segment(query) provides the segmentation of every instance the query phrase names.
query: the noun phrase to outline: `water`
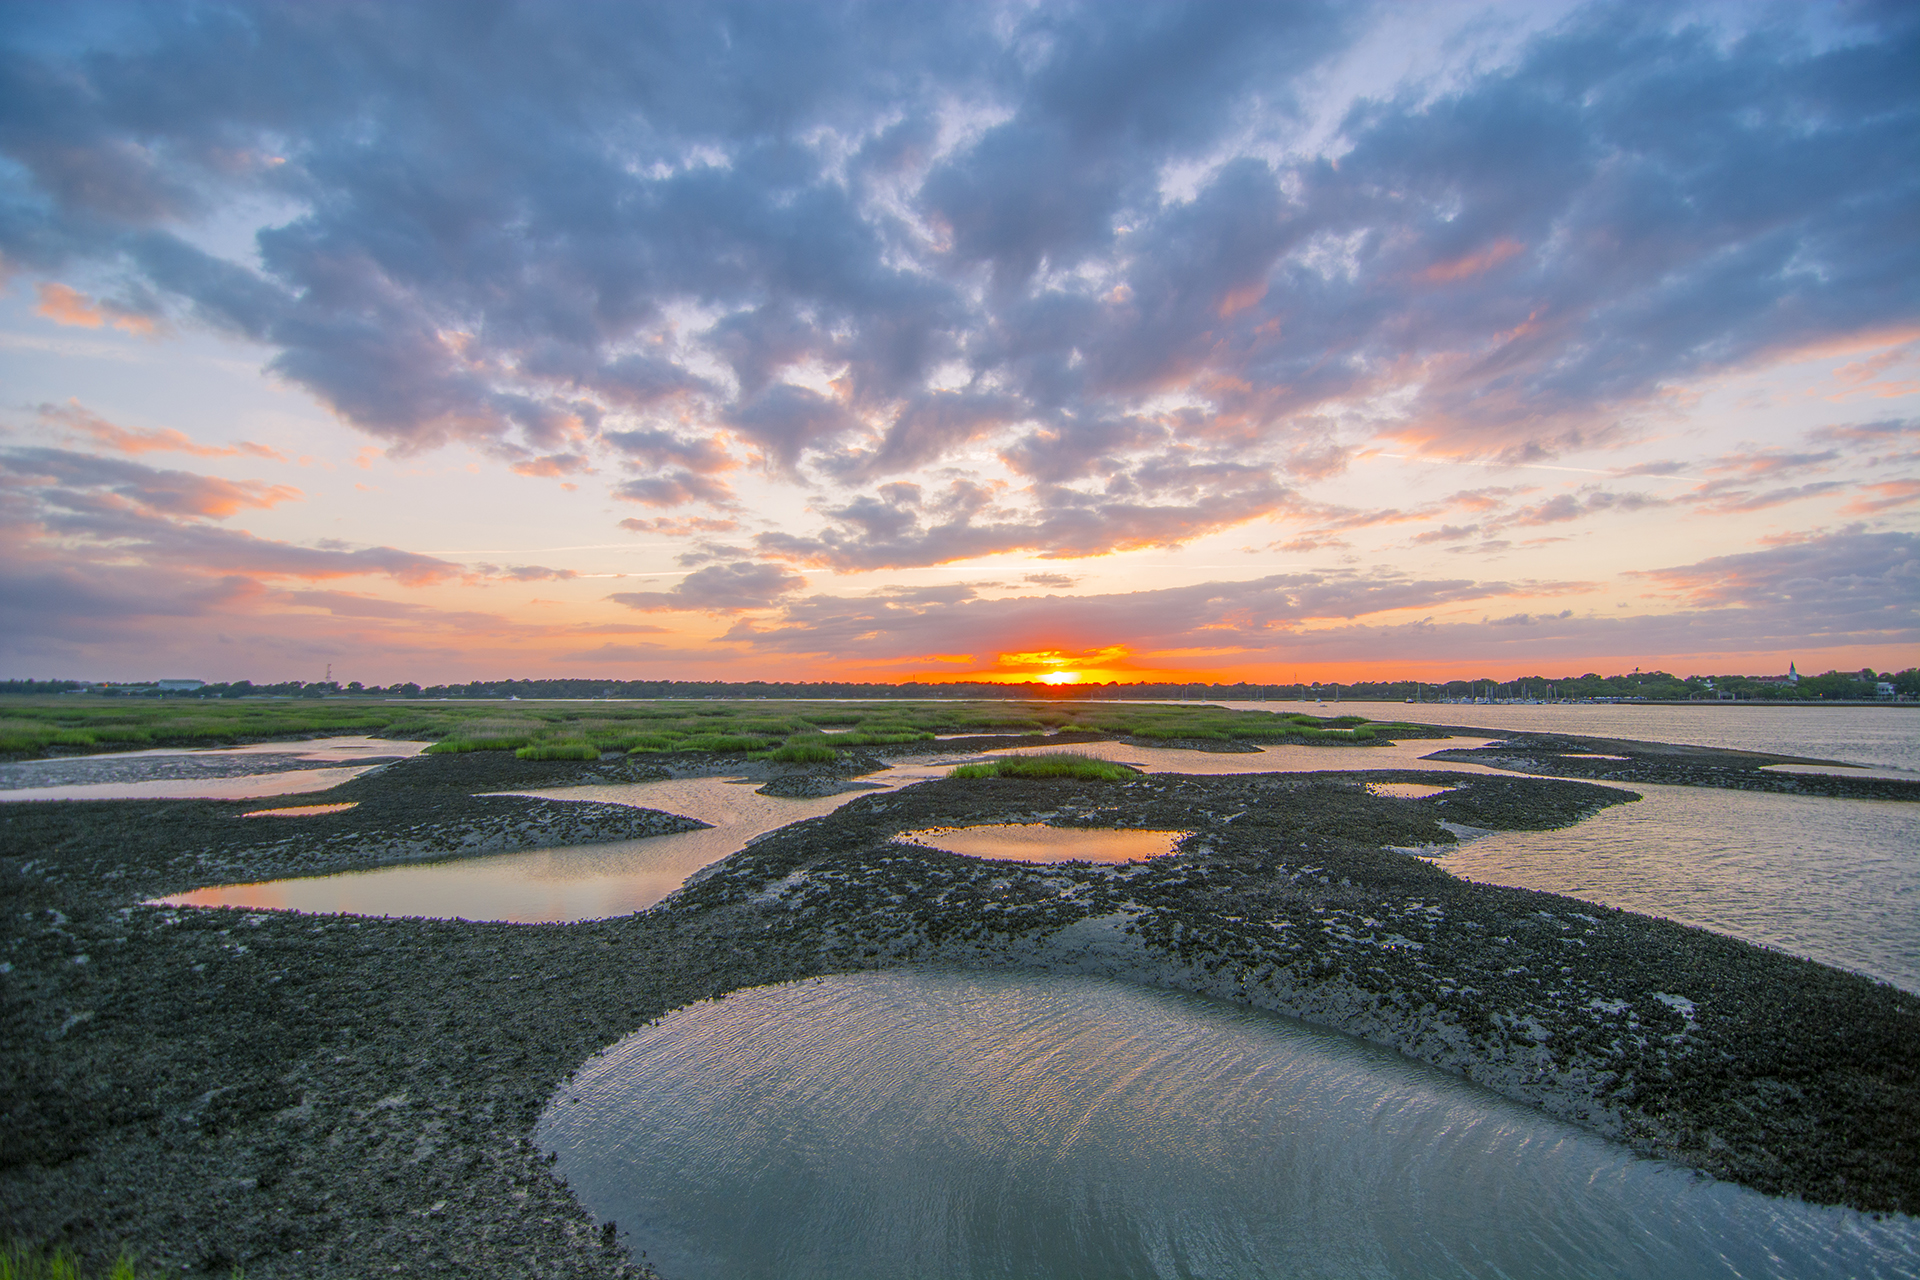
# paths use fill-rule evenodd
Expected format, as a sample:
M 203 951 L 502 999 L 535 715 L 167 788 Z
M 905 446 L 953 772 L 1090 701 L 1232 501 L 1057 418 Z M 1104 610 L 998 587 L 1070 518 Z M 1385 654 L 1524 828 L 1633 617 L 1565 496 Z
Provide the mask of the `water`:
M 1698 706 L 1393 704 L 1353 702 L 1337 709 L 1377 720 L 1572 734 L 1585 736 L 1703 746 L 1790 755 L 1892 769 L 1920 777 L 1920 706 L 1854 707 L 1778 707 L 1751 705 L 1703 704 Z M 1282 714 L 1301 709 L 1300 703 L 1231 702 L 1216 704 L 1236 709 L 1273 711 Z M 1315 714 L 1337 714 L 1335 707 L 1307 704 Z
M 977 858 L 1035 863 L 1091 862 L 1096 863 L 1124 863 L 1168 855 L 1189 832 L 1128 829 L 1060 828 L 1041 823 L 991 824 L 958 828 L 939 828 L 903 833 L 899 838 L 904 842 Z
M 325 791 L 373 769 L 372 758 L 410 757 L 422 751 L 428 743 L 340 736 L 292 743 L 267 743 L 220 749 L 166 749 L 72 757 L 0 765 L 0 801 L 150 799 L 247 799 Z
M 675 1277 L 1291 1277 L 1910 1277 L 1920 1270 L 1920 1224 L 1777 1200 L 1651 1161 L 1440 1072 L 1338 1034 L 1232 1006 L 1090 978 L 894 972 L 751 990 L 673 1013 L 591 1059 L 551 1102 L 535 1134 L 590 1212 L 618 1223 L 664 1274 Z
M 1499 832 L 1434 850 L 1439 866 L 1472 880 L 1554 892 L 1711 929 L 1920 991 L 1920 803 L 1840 799 L 1637 784 L 1641 802 L 1613 806 L 1573 826 L 1550 832 Z
M 1704 927 L 1920 991 L 1920 805 L 1633 783 L 1641 801 L 1611 807 L 1566 829 L 1494 833 L 1432 850 L 1441 867 L 1475 881 L 1554 892 Z M 1251 755 L 1145 750 L 1111 742 L 1086 744 L 1074 750 L 1159 771 L 1236 773 L 1398 768 L 1515 776 L 1486 766 L 1421 759 L 1432 751 L 1485 746 L 1481 738 L 1457 738 L 1368 748 L 1279 746 Z M 1838 722 L 1879 716 L 1905 724 L 1904 712 L 1873 708 L 1806 710 L 1589 707 L 1459 707 L 1451 711 L 1677 713 L 1785 718 L 1815 733 L 1767 745 L 1724 741 L 1703 744 L 1808 756 L 1872 736 Z M 1403 783 L 1375 791 L 1411 796 Z
M 816 799 L 784 799 L 759 795 L 738 779 L 686 779 L 520 793 L 565 800 L 599 800 L 671 812 L 715 824 L 707 829 L 627 841 L 479 856 L 329 875 L 204 888 L 154 901 L 159 905 L 240 907 L 400 917 L 411 916 L 533 923 L 600 919 L 646 910 L 683 885 L 690 875 L 740 849 L 756 836 L 787 824 L 828 813 L 861 793 L 856 792 Z

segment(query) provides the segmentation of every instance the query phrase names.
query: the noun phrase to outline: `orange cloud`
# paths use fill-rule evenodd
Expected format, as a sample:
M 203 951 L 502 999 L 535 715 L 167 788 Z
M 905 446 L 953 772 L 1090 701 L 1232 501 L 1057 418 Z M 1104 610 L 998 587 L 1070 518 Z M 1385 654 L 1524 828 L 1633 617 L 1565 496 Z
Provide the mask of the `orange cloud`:
M 1837 402 L 1860 396 L 1880 398 L 1897 398 L 1920 392 L 1920 381 L 1912 380 L 1896 381 L 1883 379 L 1878 376 L 1894 366 L 1912 361 L 1919 353 L 1913 345 L 1888 348 L 1870 358 L 1841 365 L 1833 371 L 1833 378 L 1847 389 L 1825 398 Z
M 1522 243 L 1508 238 L 1503 238 L 1481 252 L 1445 262 L 1434 264 L 1418 274 L 1417 278 L 1430 283 L 1450 283 L 1482 273 L 1522 252 L 1525 247 Z
M 99 328 L 110 321 L 114 327 L 136 334 L 151 335 L 156 327 L 152 318 L 123 311 L 108 304 L 95 304 L 87 295 L 57 282 L 42 282 L 37 287 L 39 303 L 35 311 L 61 325 L 90 328 Z
M 76 400 L 70 399 L 65 407 L 42 403 L 37 409 L 42 420 L 65 428 L 89 439 L 98 445 L 125 454 L 135 456 L 150 452 L 177 452 L 202 457 L 230 457 L 242 453 L 282 460 L 282 455 L 266 446 L 244 442 L 234 447 L 219 447 L 200 444 L 178 430 L 124 428 L 105 419 L 87 409 Z
M 559 454 L 529 459 L 514 463 L 509 468 L 515 473 L 523 476 L 537 478 L 558 478 L 590 469 L 587 459 L 579 454 Z
M 253 481 L 229 481 L 213 477 L 199 477 L 200 484 L 192 492 L 191 514 L 224 519 L 244 508 L 269 509 L 283 502 L 303 500 L 305 494 L 299 489 L 284 485 L 267 485 Z
M 1267 283 L 1263 280 L 1229 291 L 1223 298 L 1218 307 L 1218 315 L 1223 319 L 1231 318 L 1235 314 L 1259 303 L 1264 297 L 1267 291 Z
M 1841 508 L 1843 514 L 1871 514 L 1920 501 L 1920 480 L 1898 480 L 1862 486 L 1867 492 L 1882 495 L 1876 499 L 1857 497 Z

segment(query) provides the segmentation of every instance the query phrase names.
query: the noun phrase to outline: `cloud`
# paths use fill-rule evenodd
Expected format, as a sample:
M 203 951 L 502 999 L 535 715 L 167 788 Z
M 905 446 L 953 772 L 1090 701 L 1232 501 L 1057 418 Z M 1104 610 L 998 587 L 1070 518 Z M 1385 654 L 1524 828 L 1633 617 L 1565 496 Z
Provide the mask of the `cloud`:
M 805 577 L 777 565 L 739 561 L 728 564 L 713 564 L 690 574 L 668 592 L 613 593 L 608 599 L 638 610 L 700 611 L 719 614 L 731 614 L 768 608 L 779 599 L 806 586 Z
M 455 563 L 390 547 L 356 547 L 333 543 L 305 546 L 263 538 L 210 523 L 248 509 L 264 509 L 301 497 L 297 489 L 252 481 L 223 479 L 49 448 L 0 449 L 0 522 L 14 540 L 13 552 L 25 560 L 42 559 L 88 573 L 110 565 L 116 574 L 134 564 L 205 578 L 262 579 L 285 577 L 312 580 L 368 575 L 384 576 L 411 587 L 460 578 L 466 571 Z M 202 581 L 189 594 L 206 589 Z
M 1859 515 L 1872 514 L 1920 502 L 1920 480 L 1898 480 L 1860 486 L 1861 493 L 1841 508 L 1842 513 Z
M 475 564 L 472 572 L 485 576 L 520 582 L 542 581 L 546 580 L 559 581 L 571 580 L 580 576 L 575 570 L 557 569 L 540 566 L 519 566 L 505 567 L 488 564 Z
M 1717 557 L 1690 565 L 1636 574 L 1694 608 L 1740 608 L 1762 613 L 1799 614 L 1805 629 L 1842 632 L 1883 629 L 1891 636 L 1915 636 L 1920 626 L 1920 535 L 1903 532 L 1869 533 L 1856 529 L 1811 537 L 1759 551 Z
M 86 295 L 58 282 L 41 282 L 36 287 L 39 302 L 35 312 L 61 325 L 94 328 L 110 322 L 113 327 L 141 335 L 152 335 L 156 328 L 155 320 L 149 316 L 127 311 L 108 303 L 96 303 Z
M 134 456 L 150 452 L 177 452 L 202 457 L 229 457 L 243 454 L 283 461 L 284 457 L 269 447 L 249 442 L 223 447 L 203 445 L 179 431 L 171 429 L 138 429 L 121 427 L 88 410 L 75 399 L 64 405 L 40 404 L 36 412 L 43 423 L 78 435 L 101 447 Z
M 303 498 L 301 491 L 290 486 L 228 480 L 179 471 L 156 469 L 140 464 L 49 448 L 24 448 L 0 451 L 0 470 L 31 483 L 48 483 L 76 492 L 109 495 L 145 513 L 178 516 L 226 517 L 247 508 L 264 509 Z
M 554 478 L 586 472 L 592 469 L 588 459 L 582 455 L 574 453 L 550 455 L 522 460 L 509 465 L 514 473 L 527 477 Z
M 1133 651 L 1195 647 L 1238 652 L 1270 661 L 1282 657 L 1296 632 L 1305 624 L 1548 590 L 1578 590 L 1573 584 L 1521 584 L 1453 579 L 1423 581 L 1401 574 L 1303 573 L 1272 575 L 1244 582 L 1213 582 L 1153 590 L 1070 597 L 1038 596 L 986 599 L 961 586 L 935 589 L 933 594 L 886 592 L 855 598 L 814 595 L 789 601 L 772 620 L 737 622 L 726 637 L 763 654 L 828 654 L 843 658 L 883 659 L 942 653 L 1070 652 L 1117 645 Z
M 1666 505 L 1664 500 L 1654 496 L 1637 493 L 1620 493 L 1584 487 L 1578 493 L 1563 493 L 1543 502 L 1519 509 L 1498 524 L 1531 527 L 1576 520 L 1596 513 L 1609 511 L 1634 512 Z
M 982 597 L 962 585 L 918 591 L 880 591 L 861 597 L 813 595 L 788 599 L 771 617 L 738 620 L 724 638 L 762 661 L 782 655 L 827 657 L 848 664 L 928 663 L 943 654 L 1010 655 L 1117 648 L 1135 656 L 1163 655 L 1182 665 L 1240 667 L 1296 662 L 1398 662 L 1478 659 L 1501 664 L 1570 661 L 1601 655 L 1767 652 L 1910 644 L 1920 640 L 1920 540 L 1913 535 L 1845 531 L 1745 554 L 1635 574 L 1678 608 L 1597 617 L 1566 606 L 1490 612 L 1474 621 L 1458 620 L 1462 608 L 1505 599 L 1571 600 L 1594 589 L 1595 583 L 1421 578 L 1394 572 L 1303 572 L 1141 591 L 1081 596 Z M 1445 621 L 1404 622 L 1400 617 L 1430 610 L 1456 615 Z
M 1179 476 L 1153 461 L 1175 446 L 1217 450 L 1256 470 L 1335 475 L 1356 447 L 1328 430 L 1367 405 L 1367 424 L 1436 455 L 1532 458 L 1627 438 L 1676 385 L 1850 334 L 1910 332 L 1920 239 L 1913 234 L 1916 26 L 1867 7 L 1803 25 L 1780 13 L 1714 21 L 1624 4 L 1586 5 L 1497 61 L 1351 103 L 1318 138 L 1299 104 L 1351 54 L 1363 23 L 1351 6 L 1218 4 L 893 10 L 885 6 L 496 6 L 482 18 L 442 5 L 383 11 L 245 3 L 115 25 L 43 13 L 46 38 L 16 46 L 1 146 L 20 176 L 0 201 L 0 254 L 36 277 L 49 316 L 95 327 L 165 314 L 262 344 L 269 367 L 402 455 L 465 440 L 534 475 L 584 474 L 603 458 L 641 467 L 615 493 L 653 507 L 726 501 L 735 445 L 759 452 L 785 479 L 839 486 L 843 511 L 861 486 L 987 450 L 1040 489 L 1029 517 L 958 541 L 1076 555 L 1202 535 L 1219 522 L 1180 517 Z M 836 564 L 930 562 L 942 544 L 858 546 L 858 522 L 787 532 Z M 225 257 L 200 247 L 212 213 L 242 206 L 289 210 Z M 1044 490 L 1118 477 L 1136 490 L 1095 513 Z M 138 307 L 94 301 L 54 276 L 108 268 Z M 1841 374 L 1848 389 L 1879 388 L 1894 357 L 1867 351 Z
M 1263 470 L 1232 464 L 1189 463 L 1176 459 L 1155 459 L 1093 493 L 1064 487 L 1037 486 L 1031 504 L 1011 508 L 996 504 L 990 491 L 969 481 L 954 481 L 938 502 L 926 503 L 896 485 L 878 495 L 859 495 L 845 505 L 824 511 L 831 523 L 814 535 L 764 532 L 753 540 L 761 554 L 801 564 L 847 570 L 917 567 L 1010 552 L 1030 552 L 1044 558 L 1072 558 L 1143 547 L 1172 545 L 1284 510 L 1293 500 L 1292 491 L 1276 483 Z M 1151 502 L 1137 495 L 1161 494 L 1175 501 Z
M 702 501 L 715 506 L 732 506 L 733 492 L 725 483 L 683 470 L 628 481 L 616 486 L 613 492 L 614 497 L 651 507 L 666 508 Z
M 738 462 L 714 439 L 687 439 L 664 430 L 608 432 L 602 438 L 629 458 L 657 468 L 676 466 L 700 475 L 710 475 L 727 471 L 738 466 Z
M 770 387 L 729 413 L 728 424 L 748 440 L 763 447 L 771 457 L 792 469 L 804 448 L 822 446 L 859 427 L 859 420 L 842 404 L 806 387 L 783 383 Z
M 628 518 L 619 521 L 619 527 L 635 533 L 649 533 L 681 537 L 734 532 L 740 528 L 740 521 L 731 518 L 719 519 L 700 517 L 661 517 L 650 519 Z

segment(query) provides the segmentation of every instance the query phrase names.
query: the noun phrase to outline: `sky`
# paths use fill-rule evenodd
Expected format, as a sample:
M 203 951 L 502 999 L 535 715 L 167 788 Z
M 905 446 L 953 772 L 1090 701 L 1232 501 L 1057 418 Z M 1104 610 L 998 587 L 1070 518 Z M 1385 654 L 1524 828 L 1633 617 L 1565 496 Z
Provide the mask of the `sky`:
M 14 3 L 0 19 L 0 677 L 435 682 L 507 678 L 1350 681 L 1667 670 L 1676 674 L 1913 667 L 1920 647 L 1920 8 L 1910 4 L 1208 3 Z

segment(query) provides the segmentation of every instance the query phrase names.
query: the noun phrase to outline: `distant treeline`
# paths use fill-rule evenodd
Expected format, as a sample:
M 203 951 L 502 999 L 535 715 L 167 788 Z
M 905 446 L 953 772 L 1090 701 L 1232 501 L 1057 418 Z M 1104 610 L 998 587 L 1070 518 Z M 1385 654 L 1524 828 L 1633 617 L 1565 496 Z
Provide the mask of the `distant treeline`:
M 11 680 L 0 683 L 0 695 L 88 692 L 176 698 L 325 697 L 698 699 L 703 698 L 831 699 L 936 698 L 1047 700 L 1143 699 L 1160 700 L 1276 700 L 1432 701 L 1470 699 L 1638 699 L 1652 701 L 1716 700 L 1726 694 L 1742 700 L 1804 701 L 1874 699 L 1883 680 L 1907 697 L 1920 696 L 1920 667 L 1896 673 L 1830 672 L 1788 684 L 1778 678 L 1730 675 L 1678 677 L 1659 671 L 1621 675 L 1531 676 L 1502 681 L 1489 678 L 1438 683 L 1409 681 L 1274 684 L 1141 682 L 1129 684 L 769 682 L 571 679 L 474 681 L 463 684 L 364 686 L 359 682 L 215 683 L 191 690 L 160 692 L 150 685 L 98 685 L 72 680 Z

